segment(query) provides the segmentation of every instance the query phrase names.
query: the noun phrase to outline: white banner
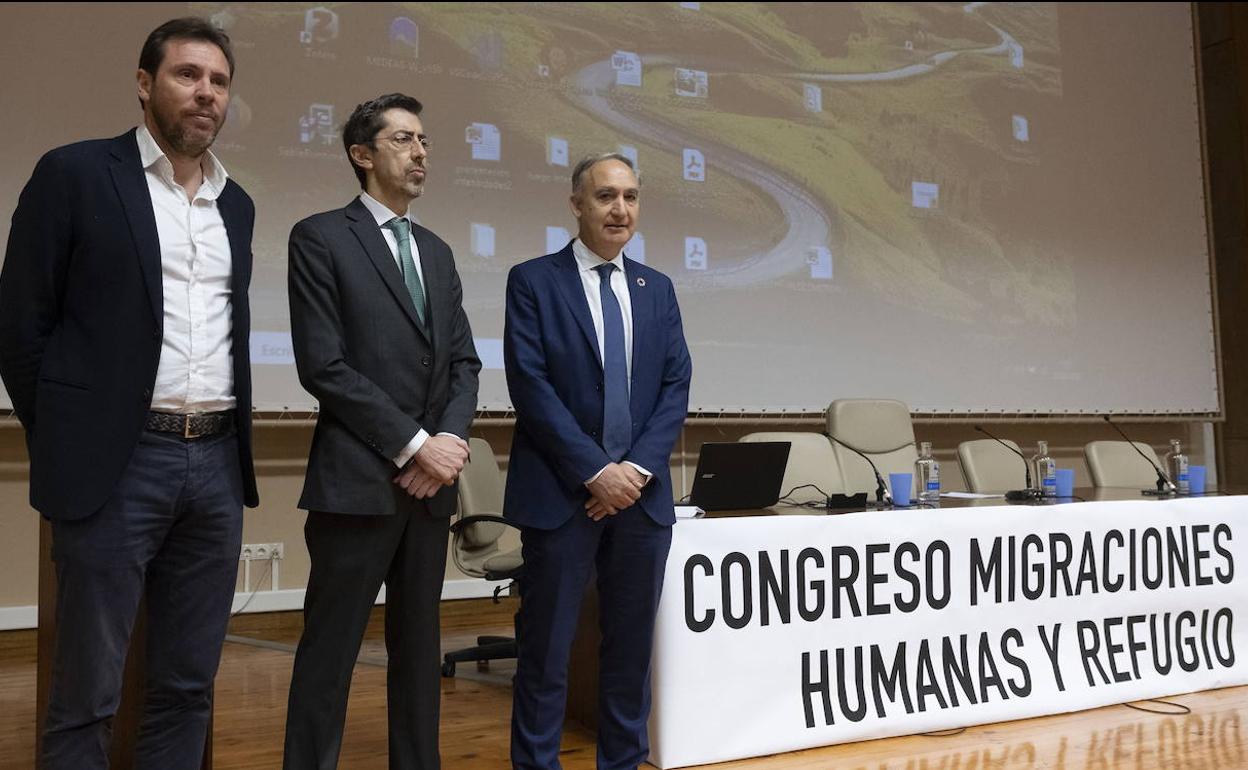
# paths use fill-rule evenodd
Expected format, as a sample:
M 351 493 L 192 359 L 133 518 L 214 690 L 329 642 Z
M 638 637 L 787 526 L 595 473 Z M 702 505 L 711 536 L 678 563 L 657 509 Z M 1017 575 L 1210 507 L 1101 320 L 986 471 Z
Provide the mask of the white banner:
M 653 674 L 650 762 L 663 769 L 730 760 L 826 745 L 1082 710 L 1117 703 L 1248 683 L 1248 577 L 1248 497 L 900 511 L 812 517 L 801 515 L 691 520 L 677 522 L 659 614 Z

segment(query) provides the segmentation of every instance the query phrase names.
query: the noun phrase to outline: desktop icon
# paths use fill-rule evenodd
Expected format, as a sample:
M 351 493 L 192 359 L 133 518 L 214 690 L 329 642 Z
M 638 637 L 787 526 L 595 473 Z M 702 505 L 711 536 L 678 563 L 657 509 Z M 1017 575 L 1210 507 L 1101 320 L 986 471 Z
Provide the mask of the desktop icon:
M 1029 123 L 1026 117 L 1019 115 L 1012 115 L 1012 133 L 1015 140 L 1021 142 L 1029 142 Z
M 939 184 L 919 181 L 912 181 L 912 206 L 916 208 L 929 209 L 934 209 L 938 207 L 939 197 Z
M 548 136 L 546 146 L 546 161 L 548 165 L 567 167 L 569 164 L 569 148 L 567 140 L 559 137 Z
M 566 228 L 559 226 L 549 226 L 545 227 L 546 247 L 547 253 L 554 253 L 563 249 L 569 242 L 572 238 L 571 234 Z
M 611 65 L 616 75 L 616 84 L 621 86 L 642 87 L 642 65 L 640 57 L 636 53 L 618 50 L 611 56 Z
M 339 134 L 334 124 L 334 106 L 327 104 L 312 104 L 305 115 L 300 116 L 298 121 L 299 133 L 299 140 L 301 144 L 309 144 L 318 143 L 324 145 L 332 145 L 338 140 Z
M 708 258 L 706 241 L 699 237 L 685 237 L 685 267 L 689 270 L 706 270 Z
M 491 258 L 495 256 L 495 230 L 491 225 L 483 223 L 470 223 L 470 252 L 475 256 L 486 258 Z
M 806 110 L 813 113 L 819 113 L 823 111 L 822 100 L 822 91 L 821 87 L 815 84 L 805 83 L 803 87 L 804 105 Z
M 681 68 L 675 68 L 675 91 L 678 96 L 706 98 L 708 94 L 708 75 L 706 71 Z
M 415 21 L 407 17 L 396 17 L 388 24 L 388 34 L 389 50 L 392 56 L 418 58 L 419 52 L 419 28 Z
M 300 32 L 300 41 L 305 45 L 311 45 L 325 43 L 335 40 L 339 33 L 339 16 L 333 11 L 324 7 L 314 7 L 306 10 L 305 15 L 304 29 Z
M 704 156 L 699 150 L 688 148 L 684 148 L 682 154 L 682 172 L 683 178 L 687 181 L 700 182 L 704 182 L 706 178 L 706 170 Z
M 475 160 L 501 161 L 501 135 L 499 129 L 492 124 L 484 123 L 473 123 L 465 129 L 465 142 L 471 145 L 471 157 Z
M 810 271 L 810 278 L 818 280 L 833 280 L 833 266 L 831 250 L 825 247 L 810 247 L 807 252 L 807 261 Z
M 640 263 L 645 264 L 646 260 L 646 251 L 645 238 L 643 234 L 639 232 L 634 232 L 633 236 L 623 249 L 624 254 L 629 258 Z

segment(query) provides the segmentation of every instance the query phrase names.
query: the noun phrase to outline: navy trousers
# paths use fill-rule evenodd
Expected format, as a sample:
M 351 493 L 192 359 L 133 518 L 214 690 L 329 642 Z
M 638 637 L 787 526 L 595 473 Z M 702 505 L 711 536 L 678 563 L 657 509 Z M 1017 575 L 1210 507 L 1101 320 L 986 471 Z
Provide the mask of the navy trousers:
M 53 522 L 53 555 L 57 576 L 57 630 L 48 713 L 43 735 L 43 770 L 94 770 L 107 768 L 112 719 L 119 703 L 124 665 L 137 610 L 146 593 L 147 619 L 145 701 L 134 768 L 138 770 L 191 770 L 200 767 L 211 706 L 211 694 L 234 593 L 241 542 L 243 493 L 236 435 L 232 433 L 189 440 L 175 435 L 145 431 L 112 496 L 100 510 L 82 520 Z
M 511 758 L 515 770 L 559 770 L 558 756 L 566 706 L 568 661 L 583 597 L 592 574 L 597 573 L 602 639 L 600 653 L 597 766 L 599 770 L 633 770 L 646 760 L 649 752 L 647 723 L 650 707 L 649 675 L 655 620 L 672 533 L 670 527 L 658 525 L 636 505 L 595 523 L 581 510 L 554 531 L 525 528 L 522 532 L 523 574 L 518 622 L 518 661 L 514 683 Z

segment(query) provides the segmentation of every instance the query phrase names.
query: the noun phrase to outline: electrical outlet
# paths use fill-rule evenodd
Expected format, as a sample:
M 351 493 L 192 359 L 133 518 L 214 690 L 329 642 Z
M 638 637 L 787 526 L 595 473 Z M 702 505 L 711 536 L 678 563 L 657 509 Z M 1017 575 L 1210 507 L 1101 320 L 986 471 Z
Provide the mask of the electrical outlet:
M 240 555 L 240 561 L 265 561 L 273 559 L 279 560 L 284 558 L 284 544 L 280 542 L 274 543 L 243 544 Z

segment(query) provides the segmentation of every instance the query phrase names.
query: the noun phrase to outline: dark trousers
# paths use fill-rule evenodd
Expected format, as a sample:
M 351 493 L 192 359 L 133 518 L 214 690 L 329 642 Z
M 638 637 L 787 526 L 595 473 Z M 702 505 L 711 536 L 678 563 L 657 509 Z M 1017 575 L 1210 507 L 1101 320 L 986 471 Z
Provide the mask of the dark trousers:
M 599 623 L 602 634 L 599 678 L 597 767 L 601 770 L 632 770 L 647 759 L 649 751 L 647 724 L 650 707 L 649 675 L 655 621 L 672 529 L 656 523 L 636 506 L 595 523 L 580 510 L 556 530 L 523 529 L 522 538 L 524 565 L 518 621 L 518 658 L 513 701 L 511 760 L 515 770 L 556 770 L 567 699 L 567 668 L 581 603 L 591 575 L 596 571 L 600 605 Z
M 146 592 L 148 621 L 145 700 L 134 767 L 138 770 L 172 770 L 200 768 L 211 707 L 211 687 L 217 669 L 235 587 L 241 543 L 243 493 L 236 435 L 230 434 L 189 440 L 170 434 L 144 432 L 129 464 L 111 497 L 99 511 L 79 521 L 53 521 L 53 554 L 57 575 L 57 631 L 48 712 L 43 735 L 44 770 L 91 770 L 107 768 L 112 719 L 119 703 L 125 657 L 140 600 Z
M 332 770 L 338 763 L 352 673 L 375 599 L 382 584 L 386 584 L 385 639 L 388 659 L 387 676 L 390 770 L 436 770 L 440 766 L 438 735 L 440 696 L 440 646 L 439 605 L 444 578 L 449 518 L 430 516 L 422 503 L 393 515 L 352 515 L 310 512 L 304 529 L 311 562 L 304 612 L 305 626 L 296 654 L 289 698 L 283 767 L 287 770 Z

